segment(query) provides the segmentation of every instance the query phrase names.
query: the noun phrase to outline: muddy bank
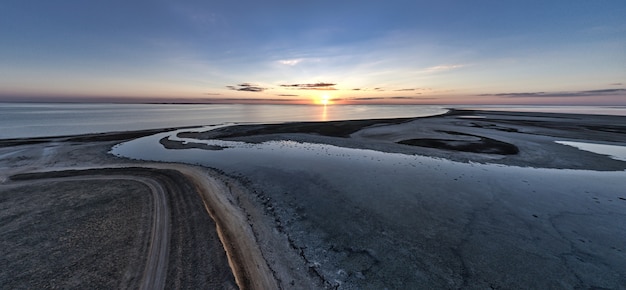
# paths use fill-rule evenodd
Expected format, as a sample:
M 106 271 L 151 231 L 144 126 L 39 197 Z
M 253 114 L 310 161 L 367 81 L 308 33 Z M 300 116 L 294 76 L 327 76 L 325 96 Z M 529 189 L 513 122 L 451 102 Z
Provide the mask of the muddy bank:
M 121 141 L 133 139 L 151 135 L 162 132 L 170 131 L 183 128 L 192 128 L 190 127 L 183 127 L 179 128 L 168 128 L 134 131 L 125 131 L 105 133 L 100 133 L 77 135 L 45 137 L 27 138 L 5 139 L 0 139 L 0 148 L 5 147 L 34 144 L 40 144 L 54 142 L 79 142 L 84 143 L 93 142 L 116 141 Z
M 543 168 L 605 170 L 626 170 L 626 163 L 594 153 L 581 151 L 555 142 L 565 140 L 580 140 L 620 145 L 626 142 L 626 117 L 618 116 L 541 113 L 523 113 L 492 111 L 451 110 L 443 115 L 420 118 L 409 118 L 382 120 L 339 121 L 326 123 L 310 122 L 262 125 L 247 125 L 231 126 L 205 132 L 180 132 L 177 137 L 186 139 L 185 143 L 164 138 L 160 141 L 168 148 L 176 149 L 193 148 L 215 150 L 222 150 L 224 146 L 207 145 L 196 140 L 220 140 L 259 143 L 270 141 L 287 140 L 301 142 L 320 143 L 352 148 L 368 149 L 391 153 L 414 154 L 443 158 L 463 162 L 497 163 L 507 165 Z

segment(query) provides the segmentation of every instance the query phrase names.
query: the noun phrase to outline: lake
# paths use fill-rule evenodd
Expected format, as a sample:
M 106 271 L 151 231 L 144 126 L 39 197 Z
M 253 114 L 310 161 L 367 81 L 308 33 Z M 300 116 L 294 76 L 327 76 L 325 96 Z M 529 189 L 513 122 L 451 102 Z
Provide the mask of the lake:
M 106 104 L 84 103 L 0 103 L 0 139 L 72 135 L 94 133 L 208 125 L 228 123 L 270 123 L 296 121 L 321 121 L 429 116 L 445 113 L 450 106 L 414 105 L 331 105 L 327 106 L 301 105 L 253 105 L 231 104 Z M 570 113 L 590 113 L 626 115 L 626 107 L 591 107 L 569 106 L 549 107 L 543 106 L 527 107 L 507 107 L 473 106 L 477 109 L 500 109 Z
M 187 104 L 110 104 L 46 103 L 0 103 L 0 139 L 70 135 L 119 131 L 125 131 L 188 126 L 197 126 L 228 123 L 269 123 L 295 121 L 320 121 L 428 116 L 444 113 L 448 110 L 441 106 L 399 105 L 335 105 L 331 106 L 289 105 Z

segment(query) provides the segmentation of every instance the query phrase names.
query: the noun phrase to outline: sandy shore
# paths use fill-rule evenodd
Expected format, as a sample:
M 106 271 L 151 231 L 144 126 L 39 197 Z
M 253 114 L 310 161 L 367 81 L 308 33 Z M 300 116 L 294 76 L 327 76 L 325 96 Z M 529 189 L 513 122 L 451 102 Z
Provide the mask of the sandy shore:
M 618 190 L 624 186 L 626 162 L 554 142 L 560 140 L 584 140 L 624 146 L 626 139 L 625 117 L 471 111 L 454 111 L 443 116 L 414 119 L 375 120 L 224 127 L 204 133 L 182 132 L 176 137 L 159 137 L 153 144 L 165 152 L 139 157 L 145 161 L 117 157 L 107 153 L 117 143 L 165 131 L 160 130 L 29 139 L 0 140 L 0 207 L 25 209 L 19 213 L 3 210 L 0 218 L 3 235 L 3 249 L 16 253 L 32 251 L 31 256 L 2 255 L 11 269 L 32 269 L 19 276 L 4 266 L 0 278 L 4 285 L 58 287 L 95 284 L 105 287 L 141 287 L 152 243 L 149 234 L 158 216 L 151 217 L 154 209 L 146 199 L 154 200 L 154 191 L 136 178 L 150 179 L 165 190 L 171 215 L 166 274 L 157 286 L 261 289 L 442 287 L 446 288 L 523 287 L 558 288 L 593 287 L 616 288 L 626 283 L 626 257 L 622 242 L 626 237 L 625 219 L 626 197 Z M 30 231 L 23 223 L 32 223 L 31 211 L 52 216 L 60 214 L 48 201 L 64 202 L 68 212 L 40 236 L 41 226 Z M 97 229 L 81 227 L 74 215 L 92 221 L 96 212 L 108 216 Z M 64 255 L 65 259 L 39 264 L 46 251 Z M 71 243 L 49 242 L 68 238 L 61 231 L 81 232 Z M 89 241 L 90 231 L 112 237 Z M 98 176 L 102 179 L 62 180 L 67 177 Z M 191 161 L 175 155 L 191 151 Z M 111 197 L 110 203 L 99 201 L 105 193 Z M 28 199 L 16 197 L 27 192 Z M 76 195 L 85 205 L 75 203 Z

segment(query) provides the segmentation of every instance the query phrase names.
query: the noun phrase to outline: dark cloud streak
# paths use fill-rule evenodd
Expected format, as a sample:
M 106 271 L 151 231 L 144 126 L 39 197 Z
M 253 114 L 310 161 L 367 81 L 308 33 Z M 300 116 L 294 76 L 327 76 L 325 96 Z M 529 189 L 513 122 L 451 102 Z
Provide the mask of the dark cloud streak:
M 225 87 L 227 87 L 229 89 L 237 91 L 257 92 L 262 92 L 266 90 L 266 88 L 261 87 L 257 85 L 248 83 L 242 83 L 235 86 L 230 85 Z
M 392 97 L 359 97 L 355 98 L 335 99 L 338 100 L 346 100 L 361 101 L 382 100 L 427 100 L 436 99 L 438 98 L 428 97 L 423 97 L 403 96 L 396 96 Z
M 314 88 L 331 87 L 337 85 L 334 83 L 329 83 L 319 82 L 321 83 L 303 84 L 284 84 L 280 85 L 281 87 L 296 88 Z
M 280 85 L 280 87 L 297 90 L 338 90 L 333 87 L 337 84 L 333 83 L 330 83 L 321 82 L 317 83 L 313 83 L 295 84 L 284 84 Z
M 528 97 L 526 98 L 543 97 L 587 97 L 601 95 L 615 95 L 626 94 L 626 89 L 602 89 L 600 90 L 592 90 L 572 92 L 534 92 L 512 93 L 484 94 L 478 96 L 490 96 L 512 98 L 521 98 Z

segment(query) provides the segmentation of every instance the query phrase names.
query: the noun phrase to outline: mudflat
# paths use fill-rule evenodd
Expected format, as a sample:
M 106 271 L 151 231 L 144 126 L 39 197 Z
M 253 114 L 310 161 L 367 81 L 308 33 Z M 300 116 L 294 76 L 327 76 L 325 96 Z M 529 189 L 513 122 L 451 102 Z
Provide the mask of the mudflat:
M 14 209 L 0 214 L 2 241 L 25 261 L 9 255 L 5 262 L 25 271 L 21 277 L 3 267 L 0 277 L 4 285 L 28 286 L 28 278 L 40 285 L 93 285 L 129 287 L 197 287 L 254 289 L 371 288 L 602 288 L 617 289 L 626 284 L 625 214 L 626 162 L 555 142 L 574 141 L 626 146 L 626 118 L 615 116 L 453 110 L 445 115 L 421 118 L 231 126 L 201 132 L 160 130 L 0 141 L 0 207 Z M 170 227 L 155 227 L 155 208 L 166 206 Z M 164 240 L 154 242 L 154 231 L 167 233 L 165 254 L 150 255 L 155 243 L 162 250 Z M 64 253 L 58 261 L 38 263 L 48 253 Z M 95 260 L 92 267 L 74 267 Z M 153 202 L 162 193 L 165 203 Z M 81 227 L 95 220 L 97 227 Z M 58 218 L 43 221 L 41 215 Z M 59 281 L 50 282 L 55 272 Z M 150 271 L 150 259 L 157 259 Z

